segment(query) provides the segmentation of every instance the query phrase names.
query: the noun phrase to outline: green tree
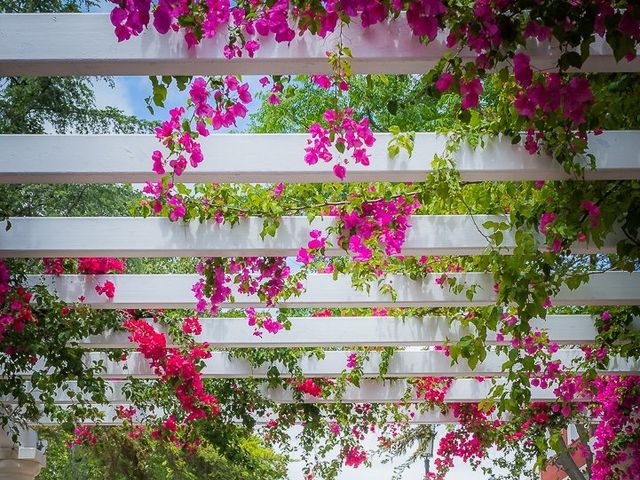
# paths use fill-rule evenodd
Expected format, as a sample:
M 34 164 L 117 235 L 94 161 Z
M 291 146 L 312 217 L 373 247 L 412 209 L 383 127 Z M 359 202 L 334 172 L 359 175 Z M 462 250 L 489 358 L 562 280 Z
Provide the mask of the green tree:
M 101 82 L 113 87 L 113 81 L 106 77 L 0 77 L 0 134 L 89 133 L 95 134 L 110 133 L 148 133 L 152 131 L 154 124 L 126 114 L 114 107 L 98 108 L 95 103 L 94 86 Z M 129 203 L 137 196 L 129 185 L 0 185 L 0 218 L 11 216 L 49 216 L 126 215 Z M 92 0 L 2 0 L 0 4 L 0 13 L 64 12 L 79 12 L 97 6 L 99 2 Z
M 47 454 L 47 465 L 39 475 L 37 480 L 171 480 L 175 479 L 186 480 L 274 480 L 284 478 L 286 474 L 285 457 L 276 454 L 261 444 L 256 438 L 240 432 L 231 447 L 232 453 L 207 441 L 194 453 L 186 453 L 176 446 L 169 443 L 160 443 L 145 435 L 137 439 L 130 438 L 126 429 L 119 427 L 97 427 L 96 432 L 97 441 L 93 446 L 77 445 L 70 449 L 64 443 L 74 438 L 57 428 L 43 431 L 43 436 L 50 439 Z M 232 435 L 240 427 L 226 426 L 223 428 Z

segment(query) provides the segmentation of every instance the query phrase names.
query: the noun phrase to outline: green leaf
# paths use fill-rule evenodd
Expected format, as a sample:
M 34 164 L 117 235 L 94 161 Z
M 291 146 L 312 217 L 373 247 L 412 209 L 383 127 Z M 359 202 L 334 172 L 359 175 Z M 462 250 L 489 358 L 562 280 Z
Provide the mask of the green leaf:
M 164 107 L 164 103 L 167 97 L 167 88 L 163 85 L 159 84 L 153 87 L 153 100 L 155 105 L 159 107 Z
M 400 147 L 396 144 L 395 143 L 393 144 L 389 144 L 388 149 L 388 154 L 391 158 L 395 158 L 398 155 L 400 151 Z
M 398 109 L 398 104 L 397 100 L 393 99 L 390 99 L 387 104 L 387 108 L 388 112 L 394 115 L 397 113 Z
M 560 69 L 565 70 L 569 68 L 569 67 L 573 67 L 577 69 L 581 68 L 583 63 L 583 59 L 579 53 L 574 51 L 564 52 L 560 57 L 558 62 Z

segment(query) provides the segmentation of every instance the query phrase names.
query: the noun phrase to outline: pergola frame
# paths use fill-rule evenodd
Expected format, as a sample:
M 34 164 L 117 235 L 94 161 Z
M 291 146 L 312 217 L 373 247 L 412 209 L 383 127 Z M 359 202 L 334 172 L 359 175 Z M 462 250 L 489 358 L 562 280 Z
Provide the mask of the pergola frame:
M 151 29 L 125 43 L 117 43 L 107 14 L 1 14 L 0 19 L 0 76 L 32 75 L 315 74 L 328 71 L 325 53 L 336 41 L 335 36 L 324 40 L 305 34 L 286 46 L 267 39 L 254 59 L 225 60 L 221 54 L 224 40 L 218 36 L 189 51 L 179 35 L 160 35 Z M 304 218 L 286 216 L 276 237 L 260 240 L 261 219 L 249 218 L 233 229 L 207 224 L 175 224 L 159 218 L 12 218 L 13 229 L 0 235 L 0 257 L 82 256 L 294 256 L 314 226 L 331 224 L 330 217 L 309 225 Z M 158 145 L 150 135 L 2 135 L 0 183 L 130 183 L 155 179 L 149 168 L 149 154 Z M 445 318 L 309 317 L 295 319 L 294 330 L 258 339 L 239 318 L 206 319 L 199 340 L 208 341 L 217 348 L 300 346 L 433 346 L 469 333 L 466 329 L 449 326 Z M 215 135 L 201 142 L 207 160 L 199 169 L 186 171 L 182 182 L 322 182 L 335 180 L 328 164 L 309 167 L 301 161 L 306 135 Z M 369 294 L 354 290 L 346 276 L 310 275 L 304 293 L 283 303 L 282 307 L 474 307 L 494 304 L 493 279 L 486 273 L 448 274 L 467 286 L 479 285 L 473 300 L 434 285 L 435 273 L 418 282 L 397 274 L 391 281 L 399 296 L 395 303 L 374 284 Z M 189 289 L 198 277 L 191 275 L 30 276 L 30 285 L 44 283 L 65 302 L 74 303 L 81 297 L 94 308 L 192 308 L 195 302 Z M 406 377 L 428 375 L 457 377 L 445 397 L 447 402 L 478 402 L 488 395 L 491 381 L 479 383 L 464 376 L 501 376 L 505 356 L 492 352 L 473 370 L 464 362 L 453 364 L 437 350 L 397 352 L 390 361 L 388 375 L 400 379 L 389 383 L 366 379 L 360 388 L 349 387 L 341 402 L 394 402 L 400 400 L 407 388 Z M 364 30 L 355 22 L 347 28 L 354 73 L 421 73 L 433 66 L 445 52 L 444 37 L 426 46 L 410 35 L 405 18 Z M 455 158 L 463 181 L 572 180 L 554 160 L 544 155 L 532 157 L 520 146 L 498 138 L 477 151 L 463 146 Z M 505 220 L 502 216 L 413 216 L 405 250 L 407 255 L 479 255 L 489 246 L 481 230 L 485 220 Z M 448 138 L 430 133 L 417 133 L 414 153 L 390 158 L 385 148 L 392 135 L 378 134 L 370 167 L 352 166 L 347 181 L 421 181 L 430 171 L 430 159 L 444 150 Z M 596 169 L 584 172 L 587 180 L 640 179 L 640 132 L 610 132 L 590 139 L 590 152 L 596 156 Z M 640 305 L 640 273 L 608 272 L 594 275 L 576 290 L 561 289 L 553 305 Z M 110 332 L 82 341 L 89 361 L 104 360 L 106 378 L 154 377 L 142 355 L 133 352 L 127 358 L 128 371 L 96 349 L 127 348 L 126 333 Z M 531 326 L 548 329 L 550 338 L 564 345 L 592 343 L 597 335 L 592 316 L 568 315 L 533 321 Z M 43 459 L 28 431 L 19 450 L 3 443 L 0 449 L 0 478 L 34 478 Z M 216 352 L 204 369 L 205 378 L 266 378 L 266 367 L 253 368 L 246 362 Z M 602 40 L 596 41 L 582 70 L 593 72 L 640 72 L 640 60 L 618 63 Z M 299 363 L 305 375 L 337 377 L 344 369 L 348 351 L 327 351 L 324 360 L 302 358 Z M 536 67 L 546 69 L 555 67 L 560 50 L 549 44 L 531 43 L 527 51 Z M 612 253 L 621 237 L 617 232 L 606 239 L 605 246 L 574 245 L 574 253 Z M 615 357 L 603 373 L 638 373 L 639 364 Z M 116 405 L 125 403 L 120 381 L 112 381 L 110 403 L 103 410 L 113 415 Z M 239 295 L 236 302 L 222 307 L 266 307 L 257 297 Z M 96 294 L 94 286 L 107 279 L 117 285 L 114 299 Z M 436 412 L 415 417 L 414 423 L 450 422 L 452 417 Z M 285 403 L 295 400 L 289 390 L 263 391 L 268 398 Z M 364 366 L 365 377 L 377 377 L 379 354 L 374 352 Z M 569 362 L 582 356 L 577 350 L 561 349 L 555 356 Z M 531 400 L 552 401 L 553 393 L 535 388 Z M 509 254 L 515 243 L 510 232 L 506 232 L 502 253 Z M 345 252 L 331 246 L 326 255 L 340 256 Z M 492 333 L 489 344 L 505 343 Z M 304 401 L 323 403 L 335 400 L 308 398 Z M 46 371 L 42 365 L 34 365 L 34 371 Z M 70 401 L 61 394 L 59 404 Z

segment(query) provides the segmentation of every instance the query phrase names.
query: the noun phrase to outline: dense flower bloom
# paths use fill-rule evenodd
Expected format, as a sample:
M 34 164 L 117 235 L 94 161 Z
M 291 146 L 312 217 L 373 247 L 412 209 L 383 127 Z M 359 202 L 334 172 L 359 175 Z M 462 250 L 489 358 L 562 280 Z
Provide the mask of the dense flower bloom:
M 187 412 L 186 422 L 218 415 L 219 410 L 216 397 L 206 391 L 197 364 L 203 359 L 210 358 L 211 354 L 198 345 L 192 347 L 185 353 L 176 348 L 167 348 L 166 334 L 156 331 L 147 321 L 131 318 L 125 321 L 123 325 L 130 334 L 130 341 L 138 344 L 138 350 L 147 359 L 155 374 L 159 376 L 162 382 L 169 383 L 174 389 L 176 396 L 185 412 Z M 164 429 L 174 432 L 175 421 L 169 417 L 165 422 Z M 185 319 L 189 324 L 189 329 L 196 328 L 192 319 Z
M 302 393 L 315 397 L 322 397 L 322 386 L 317 383 L 314 379 L 308 378 L 300 382 L 301 381 L 297 381 L 295 385 L 296 389 Z
M 364 462 L 366 461 L 367 457 L 366 452 L 365 452 L 357 447 L 352 447 L 346 452 L 345 457 L 345 465 L 350 467 L 357 468 Z
M 454 79 L 453 75 L 449 72 L 443 72 L 435 83 L 435 87 L 438 91 L 443 92 L 447 91 L 450 89 Z
M 515 78 L 518 83 L 523 87 L 527 87 L 532 84 L 533 72 L 530 66 L 530 60 L 529 56 L 520 52 L 514 55 L 513 61 L 513 65 Z
M 198 318 L 194 316 L 190 317 L 184 317 L 183 322 L 181 329 L 183 333 L 188 334 L 200 335 L 202 332 L 202 327 Z
M 462 109 L 467 109 L 472 108 L 478 106 L 479 102 L 479 97 L 483 90 L 482 84 L 479 78 L 475 78 L 467 82 L 462 81 L 460 84 L 460 92 L 463 98 L 462 101 Z
M 78 273 L 89 274 L 123 273 L 126 264 L 125 263 L 124 259 L 120 260 L 115 258 L 107 257 L 96 257 L 92 258 L 80 258 L 78 261 Z
M 430 40 L 434 40 L 437 34 L 439 25 L 439 17 L 445 13 L 447 9 L 443 3 L 439 0 L 418 0 L 410 2 L 407 12 L 407 21 L 414 35 L 419 36 L 425 36 Z
M 367 147 L 371 147 L 375 141 L 373 134 L 369 128 L 368 118 L 364 118 L 358 122 L 353 119 L 351 109 L 345 109 L 344 111 L 326 110 L 323 116 L 328 125 L 326 129 L 318 123 L 313 124 L 308 128 L 312 138 L 307 140 L 306 154 L 304 158 L 307 164 L 314 165 L 321 160 L 328 163 L 334 159 L 334 154 L 331 150 L 332 145 L 340 152 L 349 152 L 354 161 L 368 167 L 370 160 L 367 151 Z M 344 159 L 340 162 L 335 164 L 333 168 L 334 174 L 341 180 L 345 179 L 346 171 L 345 165 L 349 159 Z

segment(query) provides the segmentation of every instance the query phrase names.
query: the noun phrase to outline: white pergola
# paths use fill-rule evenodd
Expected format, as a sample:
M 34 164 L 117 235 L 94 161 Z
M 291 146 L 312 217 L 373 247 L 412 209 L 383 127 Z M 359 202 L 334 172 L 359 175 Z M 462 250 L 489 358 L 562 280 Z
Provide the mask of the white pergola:
M 180 35 L 160 35 L 151 29 L 126 42 L 117 43 L 107 14 L 1 14 L 0 23 L 0 76 L 59 75 L 315 74 L 329 71 L 325 55 L 337 38 L 319 39 L 306 34 L 286 45 L 265 39 L 255 58 L 227 61 L 222 55 L 223 37 L 212 38 L 189 51 Z M 233 228 L 209 223 L 172 223 L 162 218 L 12 218 L 9 232 L 0 232 L 0 257 L 92 256 L 159 257 L 230 256 L 293 256 L 307 242 L 309 229 L 331 225 L 331 218 L 317 219 L 310 226 L 305 217 L 283 217 L 277 235 L 260 240 L 261 219 L 249 217 Z M 4 135 L 0 137 L 0 183 L 127 183 L 154 180 L 149 157 L 158 144 L 152 135 Z M 204 319 L 201 339 L 220 349 L 310 346 L 329 348 L 351 346 L 433 346 L 474 332 L 459 326 L 450 326 L 444 317 L 371 317 L 295 318 L 291 330 L 258 338 L 241 318 Z M 206 162 L 182 175 L 183 182 L 281 182 L 315 183 L 335 180 L 328 164 L 306 165 L 302 159 L 306 135 L 244 135 L 216 134 L 201 140 Z M 389 281 L 398 293 L 395 302 L 375 284 L 368 293 L 353 289 L 348 276 L 310 275 L 303 294 L 281 303 L 281 307 L 473 307 L 495 304 L 492 277 L 485 273 L 447 274 L 465 285 L 479 285 L 473 300 L 437 286 L 435 273 L 419 281 L 397 274 Z M 438 351 L 398 351 L 390 360 L 388 374 L 393 380 L 377 381 L 380 354 L 373 352 L 363 367 L 366 378 L 359 387 L 349 386 L 341 402 L 398 402 L 407 390 L 407 377 L 430 375 L 456 377 L 446 396 L 446 402 L 477 402 L 487 397 L 492 380 L 480 382 L 468 377 L 485 376 L 502 383 L 504 356 L 493 352 L 473 370 L 464 362 L 453 364 Z M 192 308 L 195 303 L 191 290 L 195 275 L 30 276 L 30 285 L 45 284 L 65 302 L 75 303 L 82 296 L 94 308 Z M 441 37 L 426 47 L 411 35 L 404 18 L 363 30 L 354 22 L 344 33 L 354 56 L 352 64 L 355 73 L 422 73 L 434 65 L 446 50 Z M 553 158 L 529 155 L 521 145 L 512 145 L 508 139 L 493 139 L 478 151 L 464 146 L 455 156 L 463 181 L 567 180 L 571 178 Z M 483 222 L 504 220 L 502 216 L 413 216 L 404 251 L 405 255 L 479 255 L 488 247 Z M 433 155 L 443 153 L 447 137 L 430 133 L 417 133 L 412 157 L 403 152 L 391 159 L 386 151 L 391 134 L 378 134 L 370 166 L 351 165 L 347 181 L 422 181 L 429 172 Z M 590 139 L 590 152 L 596 156 L 597 169 L 584 172 L 587 180 L 640 179 L 640 131 L 610 131 Z M 576 290 L 562 289 L 553 300 L 554 306 L 640 305 L 640 273 L 608 272 L 595 275 Z M 109 405 L 102 407 L 109 423 L 117 406 L 127 403 L 121 389 L 127 376 L 152 379 L 153 373 L 141 354 L 131 353 L 125 363 L 109 361 L 101 349 L 130 347 L 126 333 L 109 332 L 83 340 L 87 361 L 104 360 L 104 376 L 110 379 Z M 0 479 L 34 479 L 44 458 L 32 430 L 22 433 L 20 448 L 5 440 L 0 446 Z M 565 346 L 593 343 L 596 335 L 594 319 L 587 315 L 556 315 L 532 321 L 532 327 L 547 330 L 550 338 Z M 268 370 L 218 352 L 206 364 L 203 376 L 211 378 L 265 378 Z M 610 49 L 600 40 L 595 42 L 583 70 L 595 72 L 640 71 L 640 60 L 616 63 Z M 299 366 L 307 376 L 336 377 L 343 372 L 349 351 L 327 351 L 324 359 L 302 358 Z M 527 51 L 538 68 L 554 68 L 560 51 L 552 45 L 532 43 Z M 601 248 L 586 244 L 573 245 L 574 253 L 611 253 L 622 236 L 615 231 Z M 615 357 L 602 373 L 638 373 L 639 364 Z M 291 390 L 265 388 L 264 395 L 283 404 L 294 400 Z M 450 422 L 452 417 L 434 411 L 416 416 L 413 423 Z M 238 295 L 235 303 L 223 307 L 266 307 L 257 297 Z M 94 287 L 108 279 L 117 286 L 113 300 L 97 294 Z M 579 350 L 561 348 L 555 356 L 567 364 L 581 356 Z M 512 232 L 505 232 L 501 253 L 509 255 L 515 244 Z M 552 401 L 551 391 L 534 388 L 532 401 Z M 62 406 L 73 400 L 63 393 L 55 400 Z M 498 341 L 494 332 L 489 335 L 489 344 L 497 345 L 510 339 Z M 329 248 L 328 256 L 344 255 L 341 249 Z M 34 371 L 46 372 L 46 366 L 36 363 Z M 307 402 L 336 401 L 306 397 Z M 475 58 L 468 51 L 460 55 Z M 640 328 L 638 318 L 632 328 Z

